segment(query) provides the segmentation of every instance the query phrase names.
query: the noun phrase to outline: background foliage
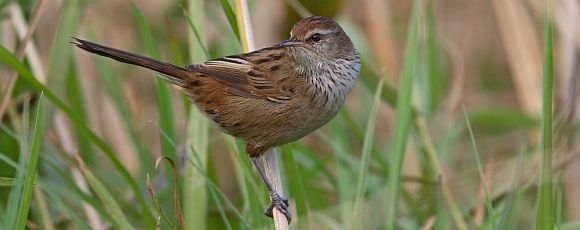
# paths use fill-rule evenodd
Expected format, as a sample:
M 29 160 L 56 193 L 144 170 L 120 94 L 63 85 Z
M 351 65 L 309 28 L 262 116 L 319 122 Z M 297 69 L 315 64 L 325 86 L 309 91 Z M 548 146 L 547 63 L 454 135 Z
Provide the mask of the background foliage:
M 534 0 L 512 1 L 398 0 L 248 1 L 256 48 L 273 45 L 287 38 L 292 25 L 302 17 L 311 14 L 335 18 L 352 38 L 364 61 L 357 85 L 340 114 L 324 128 L 295 143 L 282 146 L 279 152 L 285 191 L 295 218 L 291 226 L 297 229 L 511 229 L 580 229 L 580 191 L 577 135 L 580 37 L 575 24 L 580 18 L 580 3 L 573 0 L 546 1 Z M 89 55 L 71 46 L 71 36 L 87 39 L 181 65 L 242 52 L 241 40 L 248 38 L 239 32 L 237 1 L 143 1 L 24 0 L 0 2 L 0 95 L 0 229 L 126 229 L 179 228 L 174 201 L 176 187 L 187 229 L 272 229 L 272 221 L 261 214 L 268 201 L 267 191 L 255 173 L 241 143 L 217 131 L 177 90 L 160 80 L 152 72 Z M 176 173 L 165 160 L 156 169 L 155 159 L 166 155 L 175 161 Z M 155 203 L 147 188 L 147 174 L 158 199 Z

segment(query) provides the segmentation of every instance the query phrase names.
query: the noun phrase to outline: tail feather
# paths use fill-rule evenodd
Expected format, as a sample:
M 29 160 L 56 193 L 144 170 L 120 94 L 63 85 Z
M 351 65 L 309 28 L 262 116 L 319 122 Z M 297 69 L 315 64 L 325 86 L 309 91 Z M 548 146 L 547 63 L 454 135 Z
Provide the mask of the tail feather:
M 141 66 L 155 71 L 165 75 L 163 78 L 171 83 L 184 87 L 186 85 L 186 81 L 192 74 L 192 72 L 184 68 L 176 66 L 172 64 L 155 60 L 151 58 L 135 54 L 125 51 L 109 47 L 88 41 L 76 38 L 72 38 L 75 40 L 72 43 L 78 47 L 88 52 L 114 59 L 120 62 Z

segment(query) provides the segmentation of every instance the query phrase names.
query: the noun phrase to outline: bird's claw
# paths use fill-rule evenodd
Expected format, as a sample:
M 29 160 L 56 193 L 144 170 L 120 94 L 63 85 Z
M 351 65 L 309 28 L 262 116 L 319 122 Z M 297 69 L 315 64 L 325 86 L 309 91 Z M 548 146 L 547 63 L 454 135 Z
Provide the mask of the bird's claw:
M 273 218 L 273 209 L 275 208 L 287 218 L 288 223 L 292 222 L 291 221 L 291 214 L 288 208 L 289 205 L 288 200 L 280 196 L 277 192 L 273 191 L 271 193 L 270 191 L 271 200 L 270 204 L 266 209 L 264 213 L 264 215 L 269 216 L 267 217 Z

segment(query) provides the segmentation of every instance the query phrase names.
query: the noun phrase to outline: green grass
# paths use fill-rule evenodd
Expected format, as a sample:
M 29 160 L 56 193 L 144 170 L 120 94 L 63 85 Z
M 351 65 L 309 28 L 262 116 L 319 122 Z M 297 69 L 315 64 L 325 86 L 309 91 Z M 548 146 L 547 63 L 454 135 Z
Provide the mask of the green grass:
M 536 229 L 547 229 L 555 227 L 554 217 L 555 213 L 553 199 L 553 184 L 552 179 L 553 175 L 552 168 L 552 146 L 553 142 L 552 138 L 553 134 L 552 123 L 553 101 L 553 78 L 554 78 L 552 46 L 553 29 L 552 24 L 549 18 L 551 14 L 547 13 L 545 25 L 545 36 L 543 74 L 543 91 L 541 132 L 541 152 L 542 156 L 540 178 L 538 188 L 539 193 L 538 202 L 536 224 Z
M 580 222 L 567 217 L 567 208 L 573 205 L 565 197 L 565 168 L 551 168 L 559 130 L 553 127 L 553 86 L 554 71 L 552 22 L 547 19 L 545 27 L 543 115 L 535 117 L 516 109 L 462 102 L 464 111 L 445 113 L 446 93 L 453 79 L 445 75 L 454 63 L 447 60 L 447 49 L 440 44 L 433 1 L 414 0 L 405 33 L 398 38 L 405 43 L 401 72 L 397 85 L 390 80 L 373 56 L 374 49 L 355 22 L 344 15 L 336 18 L 350 36 L 361 55 L 363 66 L 356 89 L 349 96 L 349 103 L 327 126 L 304 139 L 278 148 L 285 197 L 289 198 L 294 218 L 291 226 L 295 229 L 343 228 L 348 229 L 417 229 L 427 226 L 438 229 L 577 229 Z M 0 229 L 92 229 L 96 220 L 115 229 L 179 229 L 174 199 L 180 200 L 186 229 L 272 229 L 272 220 L 263 216 L 263 211 L 269 201 L 267 192 L 245 152 L 245 145 L 232 137 L 222 134 L 185 98 L 150 72 L 131 74 L 137 67 L 123 65 L 84 53 L 75 54 L 69 38 L 79 36 L 81 29 L 88 39 L 100 42 L 106 38 L 95 25 L 84 25 L 82 14 L 94 6 L 83 1 L 65 1 L 49 47 L 46 70 L 50 80 L 46 83 L 39 82 L 34 76 L 29 62 L 20 60 L 3 43 L 0 47 L 1 65 L 18 73 L 18 83 L 0 128 Z M 211 10 L 206 1 L 192 0 L 180 5 L 176 2 L 163 19 L 149 18 L 143 6 L 127 0 L 126 5 L 136 39 L 133 46 L 121 48 L 181 65 L 241 52 L 241 34 L 231 1 L 224 0 Z M 176 162 L 177 174 L 164 162 L 160 168 L 154 168 L 156 156 L 168 156 Z M 147 174 L 159 201 L 154 201 L 147 191 Z M 92 103 L 105 100 L 110 106 L 97 112 Z M 213 33 L 208 24 L 220 29 L 218 39 L 207 39 Z M 125 138 L 121 148 L 114 138 L 107 129 Z M 530 134 L 541 135 L 541 145 L 526 139 Z M 57 134 L 63 127 L 70 135 L 69 140 Z M 63 147 L 67 140 L 75 146 L 72 152 Z M 55 123 L 55 118 L 65 116 L 65 125 Z M 98 123 L 100 116 L 117 120 Z M 514 136 L 518 143 L 503 143 Z M 394 110 L 395 117 L 389 116 L 386 110 Z M 541 159 L 541 166 L 536 165 L 533 159 Z M 76 55 L 90 57 L 81 61 Z M 95 68 L 86 67 L 88 60 Z M 103 96 L 100 100 L 91 91 Z M 180 192 L 175 198 L 174 187 Z M 131 87 L 145 87 L 141 91 Z
M 35 117 L 35 121 L 33 134 L 31 142 L 30 151 L 26 160 L 28 164 L 24 167 L 27 169 L 24 175 L 24 185 L 20 194 L 20 200 L 16 220 L 15 229 L 24 229 L 27 218 L 27 213 L 29 212 L 34 185 L 36 179 L 36 175 L 38 168 L 38 164 L 40 152 L 40 145 L 42 141 L 42 135 L 44 127 L 43 123 L 44 113 L 44 107 L 42 93 L 39 100 L 38 107 Z
M 385 220 L 387 229 L 395 229 L 397 219 L 395 210 L 397 210 L 399 198 L 399 189 L 401 186 L 402 170 L 411 122 L 412 104 L 411 99 L 414 80 L 416 72 L 418 55 L 418 40 L 420 0 L 415 0 L 413 6 L 413 10 L 411 22 L 409 28 L 401 77 L 400 88 L 397 101 L 396 112 L 396 123 L 394 135 L 392 156 L 390 158 L 388 181 L 389 190 L 385 205 L 387 207 Z
M 98 197 L 105 209 L 109 217 L 114 228 L 119 229 L 134 229 L 125 216 L 124 212 L 116 201 L 115 198 L 105 186 L 86 165 L 82 160 L 82 159 L 77 157 L 79 168 L 82 172 L 88 183 L 92 189 Z
M 464 117 L 465 117 L 467 129 L 471 140 L 473 150 L 474 158 L 476 162 L 477 169 L 479 178 L 481 180 L 481 184 L 484 192 L 485 200 L 485 207 L 487 212 L 489 216 L 495 217 L 495 212 L 492 203 L 488 185 L 487 185 L 483 167 L 479 151 L 477 147 L 476 139 L 473 132 L 466 109 L 463 106 Z M 497 229 L 494 220 L 490 224 L 490 229 Z
M 366 126 L 365 133 L 365 137 L 363 143 L 361 155 L 361 160 L 358 173 L 357 178 L 356 192 L 354 198 L 354 204 L 352 209 L 354 222 L 351 228 L 354 229 L 361 229 L 363 226 L 363 209 L 364 195 L 367 186 L 369 174 L 369 166 L 371 158 L 371 153 L 372 143 L 374 140 L 374 130 L 376 126 L 376 115 L 377 109 L 380 99 L 381 92 L 384 82 L 381 80 L 377 86 L 377 88 L 373 102 L 374 102 L 372 108 L 370 109 L 368 122 Z

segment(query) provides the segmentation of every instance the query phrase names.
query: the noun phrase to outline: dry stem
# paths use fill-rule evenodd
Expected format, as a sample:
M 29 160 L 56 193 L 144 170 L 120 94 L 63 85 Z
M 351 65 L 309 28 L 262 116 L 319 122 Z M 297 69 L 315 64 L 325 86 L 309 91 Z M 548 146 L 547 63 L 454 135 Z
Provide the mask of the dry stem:
M 283 191 L 280 173 L 279 167 L 277 159 L 276 148 L 271 148 L 264 154 L 263 158 L 265 163 L 265 167 L 264 169 L 267 176 L 275 191 L 277 191 L 279 195 L 284 196 Z M 274 222 L 276 230 L 285 230 L 289 229 L 287 220 L 285 216 L 276 208 L 273 209 Z

